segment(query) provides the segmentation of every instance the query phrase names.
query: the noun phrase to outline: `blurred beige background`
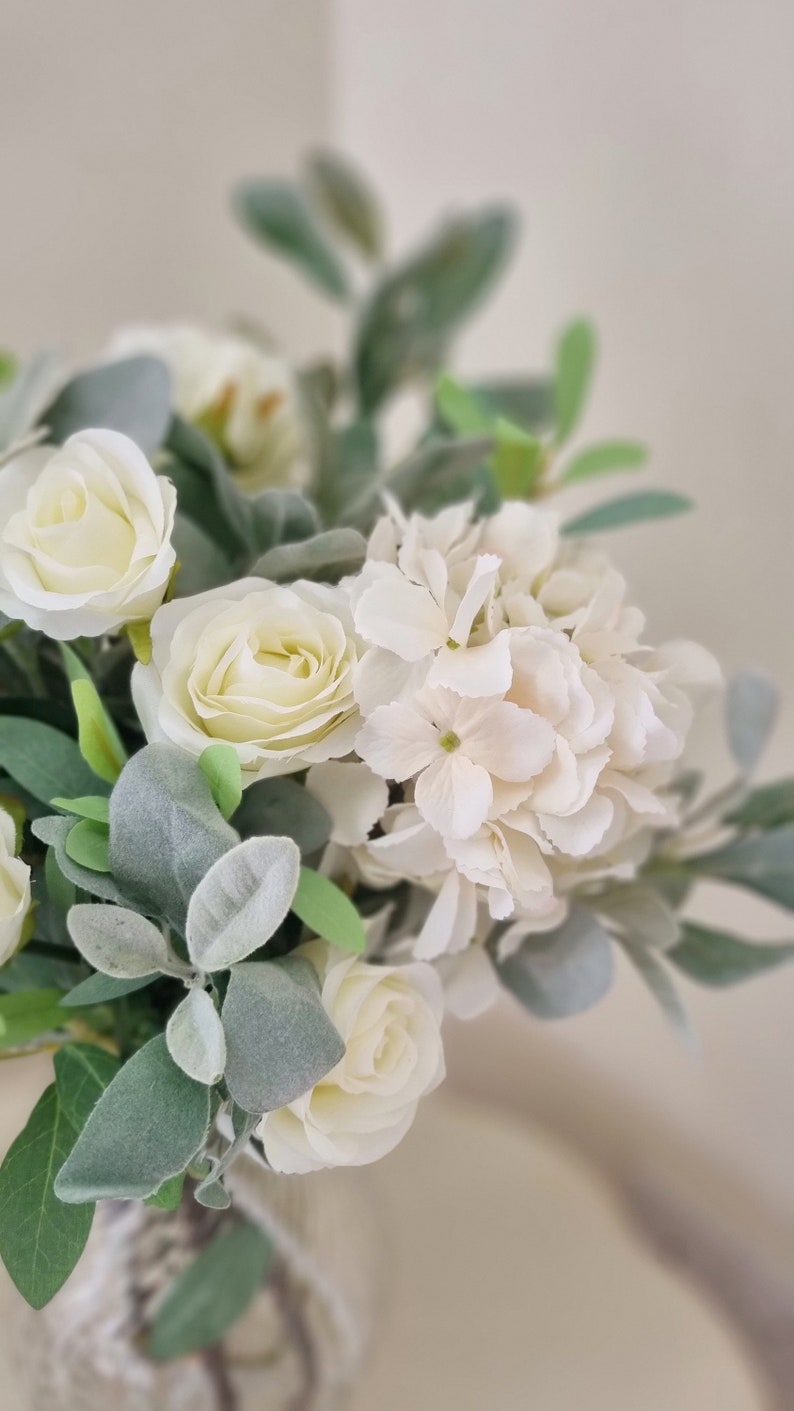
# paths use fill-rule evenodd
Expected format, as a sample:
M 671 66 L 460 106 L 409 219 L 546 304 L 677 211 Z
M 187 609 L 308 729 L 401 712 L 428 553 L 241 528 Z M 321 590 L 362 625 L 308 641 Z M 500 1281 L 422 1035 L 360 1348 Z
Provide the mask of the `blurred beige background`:
M 544 365 L 559 325 L 581 311 L 593 315 L 601 333 L 602 357 L 587 435 L 634 434 L 654 447 L 651 483 L 687 490 L 701 507 L 695 517 L 614 537 L 614 548 L 658 637 L 688 635 L 706 642 L 729 669 L 750 662 L 777 677 L 788 699 L 765 772 L 792 772 L 794 653 L 791 634 L 794 404 L 790 389 L 794 340 L 791 252 L 794 242 L 794 85 L 794 8 L 784 0 L 479 0 L 246 0 L 225 7 L 203 0 L 72 1 L 67 5 L 0 0 L 1 183 L 0 343 L 26 352 L 46 341 L 84 355 L 123 319 L 183 315 L 214 321 L 242 312 L 266 322 L 299 357 L 341 336 L 336 315 L 238 233 L 227 213 L 226 191 L 239 175 L 292 169 L 301 150 L 316 140 L 338 142 L 369 169 L 386 196 L 398 242 L 414 237 L 439 211 L 493 196 L 508 196 L 523 210 L 525 240 L 509 278 L 460 349 L 463 368 L 489 371 Z M 550 1100 L 569 1105 L 573 1133 L 591 1089 L 607 1122 L 619 1112 L 670 1133 L 675 1146 L 743 1185 L 768 1209 L 794 1214 L 794 1128 L 790 1100 L 794 970 L 720 996 L 686 990 L 702 1040 L 700 1060 L 684 1052 L 628 973 L 601 1009 L 549 1031 L 525 1026 L 498 1081 L 547 1117 Z M 786 936 L 786 919 L 734 898 L 703 895 L 700 913 L 769 938 Z M 504 1028 L 500 1015 L 453 1042 L 463 1086 L 486 1071 Z M 723 758 L 711 719 L 701 729 L 703 749 L 714 764 Z

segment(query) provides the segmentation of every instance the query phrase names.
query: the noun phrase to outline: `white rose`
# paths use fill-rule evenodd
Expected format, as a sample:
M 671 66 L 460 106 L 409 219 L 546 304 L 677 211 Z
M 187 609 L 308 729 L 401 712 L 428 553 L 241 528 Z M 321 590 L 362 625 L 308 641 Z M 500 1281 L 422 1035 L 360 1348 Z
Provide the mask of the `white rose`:
M 158 357 L 171 369 L 175 405 L 180 414 L 206 432 L 227 457 L 239 487 L 250 495 L 272 486 L 305 487 L 308 477 L 305 436 L 295 378 L 286 363 L 244 338 L 210 332 L 194 325 L 181 324 L 134 327 L 120 331 L 110 347 L 114 357 L 145 353 Z
M 108 633 L 131 621 L 148 619 L 162 602 L 176 558 L 170 541 L 176 504 L 176 492 L 168 480 L 155 474 L 141 450 L 127 436 L 108 430 L 86 430 L 70 437 L 61 448 L 37 447 L 20 454 L 0 472 L 0 610 L 57 640 Z
M 357 649 L 343 590 L 300 581 L 287 588 L 262 579 L 250 578 L 189 598 L 176 600 L 160 608 L 152 622 L 152 657 L 149 666 L 136 665 L 132 678 L 133 700 L 149 741 L 171 741 L 197 757 L 210 742 L 229 743 L 236 749 L 246 785 L 260 778 L 289 773 L 350 752 L 359 723 L 351 684 Z
M 443 1011 L 443 994 L 439 978 L 429 966 L 417 962 L 399 966 L 378 966 L 343 953 L 321 941 L 313 941 L 298 951 L 311 962 L 318 973 L 324 1007 L 345 1042 L 346 1051 L 339 1063 L 320 1083 L 287 1107 L 265 1115 L 257 1131 L 263 1143 L 266 1157 L 275 1170 L 287 1173 L 304 1173 L 326 1167 L 368 1164 L 383 1157 L 397 1145 L 413 1123 L 420 1099 L 441 1083 L 445 1072 L 440 1027 Z
M 16 827 L 13 819 L 7 811 L 0 807 L 0 965 L 5 964 L 19 948 L 26 918 L 30 909 L 31 901 L 30 868 L 20 859 L 15 856 L 16 846 Z

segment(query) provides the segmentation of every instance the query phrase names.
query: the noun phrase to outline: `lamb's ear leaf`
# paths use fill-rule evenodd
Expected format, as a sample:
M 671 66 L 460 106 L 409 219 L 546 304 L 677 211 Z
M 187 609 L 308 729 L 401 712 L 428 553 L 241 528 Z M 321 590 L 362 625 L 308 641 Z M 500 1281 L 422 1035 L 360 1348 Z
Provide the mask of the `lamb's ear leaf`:
M 210 996 L 205 990 L 194 987 L 173 1011 L 166 1026 L 166 1037 L 171 1057 L 181 1070 L 196 1081 L 212 1086 L 219 1082 L 223 1075 L 226 1061 L 226 1047 L 223 1026 Z
M 247 962 L 233 967 L 222 1013 L 227 1043 L 226 1083 L 235 1102 L 247 1112 L 262 1113 L 287 1105 L 311 1088 L 334 1067 L 344 1053 L 344 1043 L 326 1013 L 321 1000 L 317 977 L 312 966 L 303 957 L 291 957 L 269 962 Z
M 32 1307 L 40 1309 L 57 1293 L 73 1270 L 85 1247 L 93 1217 L 93 1205 L 87 1204 L 70 1208 L 64 1207 L 54 1193 L 53 1178 L 61 1163 L 67 1158 L 75 1140 L 75 1130 L 68 1120 L 54 1083 L 47 1088 L 34 1109 L 24 1129 L 12 1144 L 0 1169 L 0 1206 L 4 1215 L 0 1224 L 0 1255 L 17 1289 Z
M 210 1120 L 210 1089 L 186 1076 L 170 1058 L 164 1033 L 156 1036 L 126 1062 L 95 1105 L 71 1152 L 55 1179 L 55 1193 L 66 1204 L 79 1204 L 100 1199 L 148 1198 L 158 1191 L 165 1181 L 183 1172 L 204 1143 Z
M 171 413 L 171 377 L 164 363 L 150 355 L 137 355 L 104 364 L 81 373 L 68 382 L 41 416 L 41 421 L 49 428 L 52 439 L 59 443 L 80 430 L 106 428 L 126 434 L 148 455 L 159 448 L 165 436 Z
M 499 973 L 505 984 L 532 1013 L 544 1019 L 564 1018 L 588 1009 L 606 994 L 612 982 L 614 967 L 611 938 L 591 912 L 574 909 L 562 926 L 551 932 L 528 936 L 516 953 L 499 965 Z
M 292 839 L 283 837 L 255 837 L 242 842 L 218 859 L 198 884 L 188 906 L 186 935 L 190 957 L 199 968 L 210 972 L 227 968 L 243 960 L 270 939 L 289 911 L 298 884 L 300 853 Z
M 233 818 L 233 825 L 244 838 L 267 835 L 287 836 L 294 840 L 303 855 L 310 855 L 318 850 L 328 841 L 331 831 L 331 819 L 326 809 L 306 788 L 287 776 L 255 781 L 245 790 L 241 803 Z
M 115 979 L 131 980 L 143 978 L 158 970 L 168 970 L 171 962 L 170 952 L 162 933 L 151 921 L 130 909 L 108 904 L 79 904 L 72 907 L 67 918 L 68 931 L 78 950 L 93 968 Z

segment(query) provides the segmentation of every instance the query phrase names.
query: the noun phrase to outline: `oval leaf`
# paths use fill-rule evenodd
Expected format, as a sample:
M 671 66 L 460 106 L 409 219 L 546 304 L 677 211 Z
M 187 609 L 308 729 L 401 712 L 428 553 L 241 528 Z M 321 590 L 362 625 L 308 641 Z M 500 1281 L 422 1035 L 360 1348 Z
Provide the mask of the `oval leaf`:
M 173 963 L 164 937 L 154 924 L 137 913 L 122 907 L 102 904 L 79 904 L 71 908 L 67 918 L 69 932 L 78 950 L 94 969 L 116 979 L 138 979 L 148 976 L 154 971 L 168 969 Z
M 629 441 L 602 442 L 589 447 L 582 451 L 570 461 L 560 477 L 561 484 L 571 484 L 585 481 L 606 474 L 639 470 L 647 460 L 647 448 L 640 443 Z
M 219 743 L 208 746 L 199 757 L 199 765 L 209 784 L 214 800 L 225 819 L 230 818 L 239 805 L 242 797 L 242 772 L 237 754 L 231 745 Z
M 279 545 L 269 550 L 253 565 L 252 574 L 278 582 L 291 581 L 300 578 L 336 583 L 345 574 L 356 572 L 362 565 L 366 556 L 366 541 L 356 529 L 342 527 L 328 530 L 297 543 Z
M 352 164 L 335 152 L 325 150 L 313 153 L 308 160 L 308 171 L 312 192 L 330 224 L 349 240 L 366 259 L 375 260 L 381 254 L 383 242 L 383 222 L 381 210 L 367 182 Z
M 682 929 L 682 938 L 679 944 L 668 952 L 668 959 L 681 971 L 694 981 L 707 986 L 721 988 L 745 981 L 794 960 L 794 942 L 770 943 L 748 942 L 735 935 L 687 922 Z
M 234 816 L 234 826 L 243 838 L 265 835 L 287 836 L 294 840 L 304 855 L 311 855 L 327 842 L 331 832 L 331 819 L 326 809 L 308 790 L 291 778 L 282 777 L 257 781 L 246 788 L 241 804 Z
M 166 1293 L 156 1315 L 147 1350 L 150 1357 L 157 1361 L 180 1357 L 218 1343 L 240 1318 L 264 1282 L 273 1251 L 271 1241 L 257 1226 L 245 1223 L 229 1229 L 222 1229 L 177 1278 Z
M 673 492 L 648 490 L 614 499 L 584 513 L 563 526 L 562 532 L 567 535 L 581 535 L 598 533 L 653 519 L 670 517 L 693 509 L 693 502 L 685 496 Z
M 171 416 L 171 377 L 164 363 L 152 356 L 135 356 L 90 369 L 71 380 L 43 413 L 41 420 L 49 428 L 53 440 L 60 443 L 76 432 L 90 428 L 106 428 L 126 434 L 147 454 L 157 450 L 163 441 Z
M 611 941 L 607 933 L 589 912 L 575 909 L 561 928 L 551 932 L 527 938 L 518 952 L 499 966 L 499 972 L 505 984 L 532 1013 L 544 1019 L 564 1018 L 590 1008 L 608 992 L 612 982 L 614 967 Z
M 221 970 L 235 964 L 266 943 L 287 915 L 298 884 L 300 853 L 294 842 L 286 837 L 250 838 L 239 844 L 215 863 L 196 888 L 188 907 L 186 932 L 189 954 L 197 966 L 206 971 Z
M 99 823 L 87 818 L 83 818 L 71 827 L 65 838 L 65 850 L 68 857 L 81 867 L 99 873 L 107 873 L 111 872 L 109 853 L 109 832 L 107 824 Z
M 243 226 L 255 239 L 276 251 L 294 264 L 328 295 L 343 302 L 349 298 L 351 290 L 344 266 L 323 233 L 302 193 L 286 180 L 262 180 L 243 182 L 233 196 L 235 211 Z
M 346 950 L 359 953 L 365 951 L 366 937 L 362 920 L 356 908 L 348 896 L 334 882 L 312 869 L 301 866 L 297 890 L 292 901 L 291 908 L 304 924 L 317 935 Z
M 166 1035 L 169 1051 L 175 1063 L 190 1077 L 201 1083 L 215 1085 L 223 1076 L 226 1060 L 226 1047 L 223 1027 L 210 995 L 202 989 L 193 988 L 173 1012 L 166 1027 Z
M 81 755 L 78 744 L 69 736 L 47 724 L 31 719 L 12 716 L 0 716 L 0 766 L 20 785 L 41 802 L 48 804 L 56 796 L 80 796 L 97 792 L 97 780 Z
M 578 320 L 564 330 L 557 349 L 555 387 L 555 401 L 558 443 L 565 441 L 572 433 L 581 417 L 588 395 L 596 358 L 596 342 L 594 329 L 587 320 Z
M 779 706 L 779 693 L 773 681 L 763 673 L 748 669 L 735 674 L 728 682 L 725 702 L 727 735 L 732 755 L 743 775 L 748 778 L 754 773 L 775 723 Z

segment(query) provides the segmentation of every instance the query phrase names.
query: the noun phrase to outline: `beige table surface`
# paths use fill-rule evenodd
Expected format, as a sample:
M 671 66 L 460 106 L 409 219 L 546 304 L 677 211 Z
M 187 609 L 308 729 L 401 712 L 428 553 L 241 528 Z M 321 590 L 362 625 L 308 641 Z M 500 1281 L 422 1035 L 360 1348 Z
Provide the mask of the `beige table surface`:
M 762 1404 L 752 1376 L 728 1330 L 704 1303 L 648 1255 L 625 1225 L 608 1191 L 587 1167 L 539 1129 L 515 1126 L 440 1093 L 425 1103 L 414 1129 L 396 1153 L 370 1172 L 383 1236 L 382 1257 L 390 1269 L 391 1292 L 379 1342 L 355 1401 L 355 1411 L 581 1411 L 761 1411 Z M 48 1072 L 46 1063 L 22 1061 L 0 1065 L 0 1145 L 5 1146 L 21 1124 Z M 7 1362 L 0 1367 L 0 1405 L 4 1411 L 25 1411 Z M 0 1277 L 0 1320 L 16 1296 L 4 1273 Z

